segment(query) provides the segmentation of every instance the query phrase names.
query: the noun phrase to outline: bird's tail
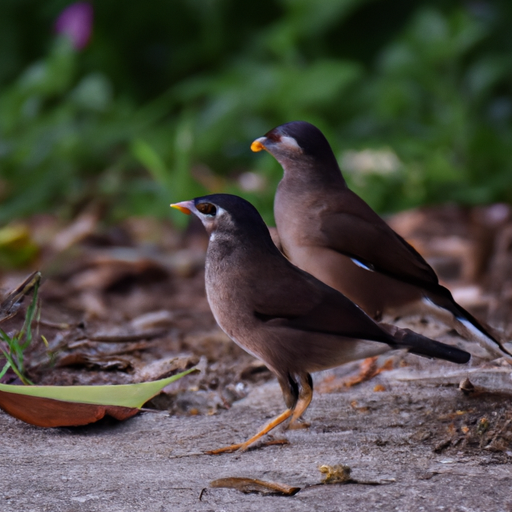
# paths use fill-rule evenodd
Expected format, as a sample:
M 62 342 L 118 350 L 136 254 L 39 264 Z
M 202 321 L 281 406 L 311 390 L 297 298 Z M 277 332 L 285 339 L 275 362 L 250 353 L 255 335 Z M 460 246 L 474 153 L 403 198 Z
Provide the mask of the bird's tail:
M 379 325 L 384 328 L 387 332 L 393 336 L 397 348 L 403 348 L 414 354 L 431 358 L 437 358 L 459 364 L 467 363 L 472 355 L 465 351 L 452 346 L 431 339 L 414 332 L 409 329 L 403 329 L 392 325 L 380 323 Z
M 512 354 L 503 346 L 502 342 L 467 311 L 455 302 L 449 290 L 443 287 L 440 287 L 444 293 L 433 297 L 425 297 L 434 308 L 440 308 L 445 310 L 452 314 L 456 321 L 455 329 L 462 332 L 463 336 L 478 342 L 482 346 L 490 352 L 498 357 L 503 357 L 512 365 Z

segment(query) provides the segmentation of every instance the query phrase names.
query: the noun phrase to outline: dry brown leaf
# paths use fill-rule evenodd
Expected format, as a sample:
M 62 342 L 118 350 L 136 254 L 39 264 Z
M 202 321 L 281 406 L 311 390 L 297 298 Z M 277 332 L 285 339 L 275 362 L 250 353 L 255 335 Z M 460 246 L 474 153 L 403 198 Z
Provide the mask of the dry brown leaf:
M 301 488 L 275 482 L 270 482 L 251 478 L 231 477 L 214 480 L 210 483 L 210 487 L 217 488 L 230 488 L 238 490 L 245 493 L 276 494 L 280 495 L 291 496 L 295 495 Z
M 190 373 L 199 371 L 192 368 L 167 378 L 156 381 L 125 385 L 89 386 L 20 386 L 0 385 L 0 408 L 9 414 L 30 424 L 43 427 L 56 427 L 85 425 L 102 419 L 105 415 L 109 415 L 119 420 L 123 420 L 135 415 L 146 402 L 158 394 L 167 385 Z
M 36 285 L 39 285 L 41 278 L 41 272 L 33 272 L 18 286 L 6 296 L 0 305 L 0 323 L 9 319 L 16 315 L 26 295 L 32 291 Z
M 108 415 L 120 420 L 124 420 L 138 413 L 140 409 L 134 408 L 117 406 L 67 402 L 53 399 L 2 392 L 0 396 L 0 408 L 10 415 L 30 424 L 42 427 L 58 427 L 86 425 L 97 421 Z

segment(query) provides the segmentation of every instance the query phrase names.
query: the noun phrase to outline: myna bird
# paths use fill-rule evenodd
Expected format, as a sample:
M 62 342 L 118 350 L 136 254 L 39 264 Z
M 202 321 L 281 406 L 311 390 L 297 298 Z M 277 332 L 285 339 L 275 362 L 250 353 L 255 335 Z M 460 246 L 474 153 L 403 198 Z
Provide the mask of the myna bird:
M 458 331 L 463 337 L 477 341 L 489 351 L 512 362 L 512 356 L 495 336 L 454 300 L 450 291 L 439 283 L 436 273 L 417 251 L 391 228 L 358 196 L 348 188 L 329 143 L 320 130 L 308 122 L 298 121 L 278 126 L 253 142 L 250 148 L 256 152 L 264 149 L 274 156 L 284 169 L 284 175 L 278 186 L 274 202 L 274 212 L 281 250 L 296 265 L 341 292 L 361 307 L 367 314 L 376 319 L 393 318 L 417 314 L 433 316 Z
M 267 227 L 256 209 L 241 197 L 224 194 L 215 194 L 171 205 L 185 213 L 194 213 L 202 222 L 209 236 L 205 268 L 205 284 L 208 301 L 218 325 L 236 343 L 249 353 L 262 360 L 277 377 L 283 393 L 287 409 L 246 442 L 230 446 L 210 453 L 218 453 L 247 448 L 275 427 L 291 417 L 290 426 L 294 427 L 311 402 L 313 390 L 310 373 L 335 367 L 344 363 L 377 355 L 395 349 L 405 349 L 415 354 L 443 359 L 457 363 L 466 363 L 471 355 L 457 348 L 434 341 L 408 330 L 377 323 L 346 297 L 288 261 L 274 245 Z

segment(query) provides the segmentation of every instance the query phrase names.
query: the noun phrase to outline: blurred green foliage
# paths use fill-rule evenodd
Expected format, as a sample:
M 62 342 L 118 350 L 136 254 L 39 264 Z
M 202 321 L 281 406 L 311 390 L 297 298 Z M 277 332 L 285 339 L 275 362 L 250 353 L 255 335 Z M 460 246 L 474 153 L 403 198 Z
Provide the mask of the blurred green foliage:
M 319 126 L 330 140 L 352 187 L 382 213 L 427 203 L 454 201 L 470 204 L 512 200 L 512 31 L 512 5 L 509 1 L 329 0 L 262 0 L 256 3 L 225 0 L 155 0 L 151 2 L 93 2 L 95 13 L 92 41 L 83 51 L 75 51 L 67 40 L 52 33 L 53 22 L 69 0 L 2 0 L 0 7 L 0 223 L 41 211 L 57 211 L 70 217 L 93 200 L 104 204 L 111 220 L 132 214 L 168 215 L 168 203 L 204 193 L 222 191 L 239 193 L 253 201 L 270 221 L 274 189 L 282 174 L 279 165 L 268 155 L 250 153 L 250 142 L 278 124 L 302 118 Z M 246 171 L 256 172 L 266 180 L 255 190 L 242 190 L 237 178 Z M 387 162 L 380 164 L 375 154 L 383 154 Z

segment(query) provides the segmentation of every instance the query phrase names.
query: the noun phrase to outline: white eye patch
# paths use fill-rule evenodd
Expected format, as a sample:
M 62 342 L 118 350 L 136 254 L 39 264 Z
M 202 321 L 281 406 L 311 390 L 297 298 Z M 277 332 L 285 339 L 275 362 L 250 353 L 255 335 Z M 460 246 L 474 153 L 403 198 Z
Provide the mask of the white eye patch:
M 217 210 L 216 215 L 218 217 L 220 217 L 226 214 L 226 210 L 218 206 L 216 206 Z
M 279 144 L 289 150 L 297 151 L 302 152 L 302 149 L 294 138 L 289 136 L 281 136 Z

